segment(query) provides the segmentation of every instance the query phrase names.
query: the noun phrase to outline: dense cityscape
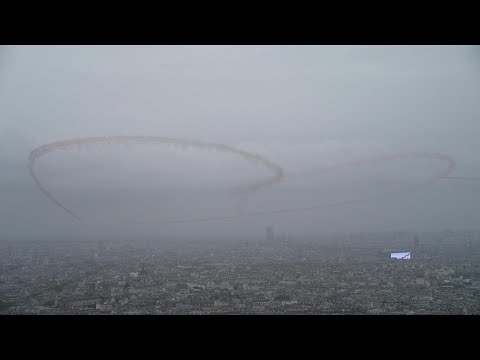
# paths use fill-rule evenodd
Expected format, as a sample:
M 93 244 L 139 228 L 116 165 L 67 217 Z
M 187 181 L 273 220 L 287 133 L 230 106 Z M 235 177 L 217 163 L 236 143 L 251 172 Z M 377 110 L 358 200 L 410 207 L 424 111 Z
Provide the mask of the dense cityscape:
M 446 231 L 434 233 L 389 232 L 336 235 L 316 237 L 277 235 L 273 228 L 268 227 L 264 235 L 254 239 L 145 241 L 49 242 L 6 241 L 0 244 L 0 314 L 7 314 L 327 314 L 480 314 L 480 231 Z M 408 257 L 394 259 L 392 254 L 398 252 L 408 253 Z

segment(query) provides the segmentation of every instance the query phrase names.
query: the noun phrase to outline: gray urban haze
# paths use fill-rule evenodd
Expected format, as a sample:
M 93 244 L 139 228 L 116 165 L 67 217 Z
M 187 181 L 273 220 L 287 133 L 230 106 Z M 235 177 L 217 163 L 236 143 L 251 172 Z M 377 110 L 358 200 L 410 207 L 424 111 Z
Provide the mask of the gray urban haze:
M 202 238 L 227 236 L 250 237 L 262 234 L 267 225 L 286 233 L 306 235 L 370 231 L 434 231 L 446 229 L 480 229 L 480 182 L 473 179 L 480 176 L 480 52 L 478 47 L 460 46 L 10 46 L 0 48 L 0 238 L 10 240 L 69 240 L 162 239 L 170 236 Z M 259 163 L 234 154 L 205 148 L 176 146 L 166 143 L 87 143 L 53 151 L 36 160 L 35 172 L 42 185 L 81 220 L 75 219 L 43 195 L 28 172 L 30 152 L 44 144 L 72 139 L 116 136 L 134 137 L 149 136 L 219 144 L 263 157 L 283 170 L 282 178 L 252 191 L 234 191 L 243 187 L 269 181 L 273 171 Z M 456 163 L 449 176 L 468 179 L 441 179 L 411 191 L 402 191 L 440 175 L 449 167 L 448 161 L 417 157 L 386 160 L 322 172 L 327 167 L 400 153 L 442 154 Z M 280 209 L 317 207 L 311 210 L 274 213 Z M 210 218 L 214 220 L 186 222 L 182 220 Z
M 183 314 L 194 315 L 217 314 L 438 314 L 480 315 L 480 47 L 462 46 L 0 46 L 0 314 Z

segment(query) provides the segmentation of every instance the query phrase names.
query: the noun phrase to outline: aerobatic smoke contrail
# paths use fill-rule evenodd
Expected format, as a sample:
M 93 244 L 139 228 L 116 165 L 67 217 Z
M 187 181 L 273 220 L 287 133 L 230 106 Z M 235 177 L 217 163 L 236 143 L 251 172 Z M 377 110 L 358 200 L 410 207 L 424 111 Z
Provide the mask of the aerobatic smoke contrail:
M 455 167 L 455 161 L 448 155 L 438 153 L 416 152 L 411 152 L 407 153 L 401 153 L 376 157 L 367 159 L 342 163 L 304 174 L 293 176 L 321 175 L 356 166 L 363 166 L 372 164 L 400 159 L 421 159 L 438 160 L 446 162 L 447 166 L 442 172 L 419 183 L 400 190 L 379 193 L 374 195 L 356 199 L 314 205 L 302 207 L 296 207 L 244 213 L 240 215 L 230 215 L 214 217 L 210 217 L 183 219 L 168 219 L 155 221 L 155 223 L 163 224 L 168 223 L 184 223 L 214 221 L 237 219 L 243 217 L 273 214 L 290 213 L 309 211 L 320 209 L 355 204 L 380 199 L 389 196 L 404 194 L 414 191 L 421 187 L 432 184 L 446 177 L 454 171 Z M 136 222 L 139 223 L 152 223 L 150 222 Z
M 182 139 L 152 136 L 111 136 L 109 137 L 93 137 L 72 139 L 45 144 L 31 151 L 29 157 L 29 162 L 28 166 L 29 172 L 39 190 L 56 205 L 62 209 L 74 218 L 80 220 L 79 216 L 65 206 L 48 191 L 42 184 L 36 175 L 34 170 L 36 162 L 39 158 L 59 149 L 66 150 L 74 146 L 81 145 L 104 144 L 118 144 L 122 145 L 135 144 L 166 144 L 188 148 L 192 148 L 204 150 L 211 150 L 226 154 L 241 156 L 245 160 L 257 162 L 272 172 L 273 174 L 269 179 L 258 182 L 239 188 L 240 192 L 251 192 L 267 186 L 272 185 L 282 180 L 284 176 L 283 170 L 279 165 L 260 155 L 231 147 L 227 145 Z
M 35 175 L 34 168 L 36 161 L 41 157 L 55 150 L 68 148 L 77 145 L 106 143 L 111 144 L 145 144 L 149 143 L 156 144 L 168 144 L 201 149 L 218 151 L 224 153 L 239 155 L 247 160 L 258 162 L 275 174 L 269 179 L 243 187 L 242 191 L 253 191 L 266 186 L 274 184 L 283 179 L 284 175 L 283 169 L 278 165 L 260 155 L 251 153 L 220 144 L 180 139 L 149 136 L 113 136 L 111 137 L 97 137 L 74 139 L 46 144 L 35 149 L 30 153 L 29 162 L 29 171 L 38 188 L 54 203 L 76 219 L 81 218 L 57 200 L 41 183 Z M 184 223 L 229 220 L 245 217 L 270 214 L 291 213 L 359 203 L 394 195 L 407 193 L 415 190 L 423 186 L 430 185 L 442 179 L 449 178 L 455 167 L 455 161 L 449 156 L 444 154 L 421 152 L 410 152 L 376 157 L 362 160 L 342 163 L 304 174 L 300 174 L 292 177 L 322 175 L 348 168 L 359 166 L 363 166 L 400 159 L 418 159 L 439 160 L 447 163 L 447 167 L 442 172 L 419 183 L 400 190 L 380 193 L 366 197 L 351 200 L 334 202 L 301 207 L 296 207 L 262 211 L 249 212 L 236 215 L 231 215 L 182 219 L 158 219 L 153 222 L 161 224 L 170 223 Z
M 480 181 L 480 177 L 457 177 L 449 176 L 445 176 L 440 178 L 443 179 L 458 180 L 471 181 Z

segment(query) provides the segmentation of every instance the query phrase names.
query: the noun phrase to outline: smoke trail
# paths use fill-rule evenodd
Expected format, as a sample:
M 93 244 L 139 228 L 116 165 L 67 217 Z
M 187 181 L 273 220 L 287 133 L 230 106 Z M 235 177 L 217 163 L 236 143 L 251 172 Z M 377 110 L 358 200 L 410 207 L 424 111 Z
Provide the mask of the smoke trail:
M 33 169 L 37 159 L 55 150 L 68 148 L 77 145 L 106 143 L 111 144 L 165 144 L 184 147 L 218 151 L 224 153 L 239 155 L 247 160 L 258 162 L 273 172 L 272 178 L 242 188 L 241 192 L 252 191 L 276 183 L 284 178 L 284 173 L 281 167 L 260 155 L 232 148 L 226 145 L 179 139 L 148 136 L 114 136 L 112 137 L 99 137 L 75 139 L 52 143 L 41 146 L 30 153 L 29 164 L 30 173 L 38 188 L 53 202 L 73 217 L 79 219 L 77 215 L 63 205 L 50 193 L 45 189 L 37 178 Z M 401 153 L 342 163 L 304 174 L 297 174 L 291 178 L 326 174 L 353 167 L 393 161 L 399 159 L 418 159 L 439 160 L 447 163 L 446 167 L 442 172 L 419 183 L 400 190 L 381 193 L 357 199 L 300 207 L 251 212 L 238 214 L 212 217 L 203 217 L 184 219 L 160 219 L 153 222 L 160 224 L 173 223 L 187 223 L 229 220 L 252 216 L 310 211 L 319 209 L 365 202 L 390 196 L 408 193 L 416 190 L 421 187 L 430 185 L 442 179 L 453 178 L 448 176 L 455 170 L 455 162 L 450 156 L 438 153 L 416 152 Z M 135 221 L 138 224 L 152 223 Z
M 372 158 L 342 163 L 330 166 L 322 169 L 316 170 L 303 174 L 299 174 L 289 177 L 300 177 L 325 174 L 347 168 L 359 166 L 370 165 L 378 163 L 394 161 L 400 159 L 419 159 L 438 160 L 446 162 L 448 164 L 445 170 L 439 174 L 427 180 L 427 182 L 436 181 L 446 177 L 454 171 L 455 167 L 455 161 L 449 156 L 445 154 L 422 152 L 407 152 L 381 156 Z
M 480 177 L 459 177 L 445 176 L 440 178 L 443 179 L 458 180 L 473 181 L 480 181 Z
M 279 165 L 260 155 L 231 147 L 227 145 L 182 139 L 152 136 L 112 136 L 108 137 L 93 137 L 72 139 L 45 144 L 35 149 L 30 152 L 28 168 L 30 174 L 39 190 L 56 205 L 65 211 L 75 219 L 80 220 L 79 216 L 65 206 L 48 191 L 41 183 L 36 175 L 34 170 L 36 162 L 39 158 L 57 150 L 67 150 L 75 146 L 98 144 L 118 144 L 122 145 L 141 144 L 163 144 L 177 146 L 186 149 L 192 148 L 210 151 L 215 151 L 226 154 L 239 156 L 248 161 L 252 161 L 261 165 L 272 172 L 273 174 L 270 178 L 236 189 L 242 192 L 251 192 L 267 186 L 272 185 L 282 180 L 284 176 L 283 170 Z
M 41 183 L 36 176 L 34 172 L 33 166 L 33 162 L 28 165 L 29 172 L 31 176 L 35 182 L 36 185 L 45 196 L 50 199 L 53 203 L 61 208 L 77 220 L 80 220 L 79 216 L 77 215 L 72 211 L 66 207 L 53 196 L 47 189 L 43 187 Z
M 401 159 L 418 159 L 439 160 L 447 163 L 446 168 L 438 174 L 419 183 L 400 190 L 384 192 L 356 199 L 313 205 L 310 206 L 251 212 L 238 215 L 232 215 L 213 217 L 194 218 L 186 219 L 165 219 L 154 222 L 161 224 L 170 223 L 185 223 L 214 221 L 231 220 L 251 216 L 255 216 L 273 214 L 292 213 L 309 211 L 339 206 L 351 205 L 379 199 L 396 195 L 405 194 L 415 191 L 419 188 L 424 186 L 431 185 L 440 180 L 447 177 L 455 170 L 455 161 L 449 156 L 445 154 L 421 152 L 411 152 L 409 153 L 400 153 L 361 160 L 342 163 L 304 174 L 299 174 L 291 177 L 300 177 L 326 174 L 348 168 L 358 166 L 362 166 Z M 146 222 L 136 222 L 139 223 L 148 223 Z

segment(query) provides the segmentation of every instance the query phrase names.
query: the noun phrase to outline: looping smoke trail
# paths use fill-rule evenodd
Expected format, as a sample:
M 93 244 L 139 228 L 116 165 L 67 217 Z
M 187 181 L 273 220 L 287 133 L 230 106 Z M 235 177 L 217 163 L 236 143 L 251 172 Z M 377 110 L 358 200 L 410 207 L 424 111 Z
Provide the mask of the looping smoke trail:
M 418 159 L 439 160 L 447 163 L 446 168 L 438 174 L 419 183 L 400 190 L 385 192 L 357 199 L 334 202 L 303 207 L 289 208 L 251 212 L 238 215 L 199 218 L 181 219 L 177 220 L 171 219 L 155 221 L 155 223 L 161 224 L 172 223 L 187 223 L 212 221 L 231 220 L 249 216 L 255 216 L 272 214 L 291 213 L 308 211 L 339 206 L 343 206 L 370 201 L 396 195 L 409 193 L 416 190 L 421 187 L 433 184 L 451 174 L 455 168 L 455 161 L 449 156 L 445 154 L 421 152 L 411 152 L 407 153 L 400 153 L 376 157 L 368 159 L 348 162 L 338 164 L 305 174 L 296 175 L 291 177 L 299 177 L 325 174 L 356 166 L 362 166 L 401 159 Z M 152 222 L 136 222 L 139 224 Z
M 264 186 L 270 185 L 283 179 L 284 175 L 281 167 L 259 155 L 232 148 L 225 145 L 178 139 L 146 136 L 116 136 L 112 137 L 100 137 L 68 140 L 44 145 L 32 151 L 29 158 L 30 162 L 29 167 L 30 173 L 38 188 L 53 202 L 73 217 L 79 219 L 77 215 L 63 205 L 41 185 L 33 170 L 36 160 L 42 156 L 59 149 L 67 149 L 72 146 L 77 145 L 105 143 L 110 144 L 126 144 L 145 143 L 177 145 L 186 148 L 192 147 L 239 155 L 248 160 L 253 160 L 260 163 L 273 172 L 274 176 L 270 179 L 245 187 L 242 191 L 252 191 Z M 321 204 L 304 207 L 288 208 L 265 211 L 250 212 L 237 215 L 183 219 L 166 219 L 153 221 L 158 224 L 175 223 L 185 223 L 230 220 L 244 217 L 270 214 L 291 213 L 352 204 L 364 202 L 389 196 L 402 194 L 411 192 L 422 186 L 430 185 L 442 179 L 448 178 L 455 168 L 455 162 L 450 156 L 438 153 L 416 152 L 411 152 L 383 156 L 338 164 L 305 174 L 296 175 L 292 177 L 326 174 L 355 166 L 362 166 L 401 159 L 420 159 L 439 160 L 447 163 L 447 167 L 439 174 L 427 179 L 422 182 L 401 190 L 386 192 L 358 199 Z M 139 224 L 152 222 L 137 222 Z
M 480 177 L 457 177 L 449 176 L 445 176 L 440 178 L 443 179 L 458 180 L 471 181 L 480 181 Z
M 404 153 L 400 153 L 382 156 L 361 160 L 359 160 L 338 164 L 304 174 L 297 175 L 294 177 L 300 177 L 323 174 L 329 173 L 333 171 L 338 171 L 342 169 L 385 162 L 401 159 L 417 159 L 440 160 L 446 162 L 448 165 L 444 171 L 436 176 L 428 179 L 428 183 L 433 180 L 435 182 L 446 177 L 454 171 L 455 167 L 455 161 L 449 156 L 445 154 L 422 152 L 408 152 Z
M 31 176 L 35 182 L 36 185 L 44 195 L 48 198 L 55 204 L 61 208 L 78 221 L 81 218 L 72 211 L 66 207 L 53 196 L 48 190 L 43 187 L 41 183 L 36 176 L 33 169 L 33 165 L 31 162 L 28 167 L 29 171 L 29 172 Z
M 117 144 L 121 145 L 142 144 L 162 144 L 178 146 L 184 149 L 200 149 L 208 151 L 216 151 L 221 153 L 240 156 L 246 160 L 256 162 L 269 170 L 274 174 L 268 179 L 238 189 L 242 192 L 251 192 L 267 186 L 272 185 L 282 180 L 284 176 L 283 170 L 279 165 L 260 155 L 231 147 L 227 145 L 182 139 L 152 136 L 111 136 L 109 137 L 93 137 L 72 139 L 45 144 L 31 151 L 29 157 L 29 162 L 28 166 L 29 172 L 39 190 L 56 205 L 65 211 L 75 219 L 80 220 L 79 216 L 65 206 L 48 191 L 41 183 L 37 177 L 34 170 L 36 162 L 39 158 L 57 150 L 67 150 L 75 146 L 98 144 Z

